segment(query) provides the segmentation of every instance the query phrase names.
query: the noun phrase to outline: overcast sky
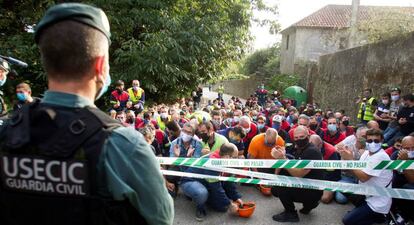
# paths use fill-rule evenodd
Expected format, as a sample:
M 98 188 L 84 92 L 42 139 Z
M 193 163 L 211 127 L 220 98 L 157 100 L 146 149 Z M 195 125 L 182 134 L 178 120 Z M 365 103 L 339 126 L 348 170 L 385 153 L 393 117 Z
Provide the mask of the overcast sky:
M 333 4 L 350 5 L 352 2 L 352 0 L 264 0 L 268 5 L 277 4 L 279 9 L 279 14 L 277 18 L 283 29 L 309 15 L 328 4 Z M 265 48 L 270 46 L 274 43 L 280 41 L 281 38 L 280 35 L 276 36 L 269 34 L 267 27 L 260 27 L 255 24 L 251 28 L 251 33 L 255 38 L 253 46 L 254 50 L 255 49 Z M 414 0 L 360 0 L 361 5 L 371 5 L 394 6 L 410 6 L 414 7 Z M 254 12 L 255 16 L 261 18 L 272 18 L 269 14 L 258 12 Z

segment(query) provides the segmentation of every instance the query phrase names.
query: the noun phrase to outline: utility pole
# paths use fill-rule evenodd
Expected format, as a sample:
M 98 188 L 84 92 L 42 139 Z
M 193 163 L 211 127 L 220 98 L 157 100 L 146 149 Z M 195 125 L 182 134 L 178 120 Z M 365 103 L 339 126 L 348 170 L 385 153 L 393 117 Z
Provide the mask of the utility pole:
M 352 0 L 352 10 L 350 22 L 350 31 L 348 41 L 348 48 L 351 48 L 356 46 L 357 36 L 356 38 L 358 27 L 358 15 L 360 3 L 360 0 Z

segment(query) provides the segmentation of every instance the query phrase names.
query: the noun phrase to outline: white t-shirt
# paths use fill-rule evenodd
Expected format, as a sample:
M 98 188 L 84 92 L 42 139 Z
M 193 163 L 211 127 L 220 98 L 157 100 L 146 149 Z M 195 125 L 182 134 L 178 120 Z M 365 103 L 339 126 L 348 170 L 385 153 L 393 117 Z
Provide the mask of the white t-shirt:
M 360 184 L 371 185 L 382 187 L 386 187 L 391 188 L 392 184 L 391 183 L 392 177 L 393 179 L 393 174 L 391 170 L 374 170 L 371 168 L 367 168 L 362 170 L 365 173 L 372 176 L 368 181 L 364 182 L 359 181 Z M 391 207 L 392 201 L 391 197 L 381 196 L 367 196 L 366 201 L 369 207 L 375 212 L 383 214 L 388 214 Z M 365 151 L 360 158 L 360 161 L 368 161 L 368 165 L 376 165 L 380 162 L 384 160 L 390 160 L 389 156 L 385 152 L 382 148 L 380 151 L 370 156 L 368 150 Z

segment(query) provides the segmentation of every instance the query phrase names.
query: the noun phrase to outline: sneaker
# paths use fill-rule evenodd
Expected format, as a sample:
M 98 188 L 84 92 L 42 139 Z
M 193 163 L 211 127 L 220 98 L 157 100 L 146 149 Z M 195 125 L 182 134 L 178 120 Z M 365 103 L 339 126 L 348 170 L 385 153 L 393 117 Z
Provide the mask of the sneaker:
M 200 222 L 202 222 L 206 216 L 206 211 L 203 209 L 197 209 L 196 212 L 196 220 Z
M 299 218 L 297 213 L 296 211 L 292 212 L 289 212 L 285 211 L 281 213 L 273 216 L 272 218 L 274 221 L 281 222 L 299 222 Z

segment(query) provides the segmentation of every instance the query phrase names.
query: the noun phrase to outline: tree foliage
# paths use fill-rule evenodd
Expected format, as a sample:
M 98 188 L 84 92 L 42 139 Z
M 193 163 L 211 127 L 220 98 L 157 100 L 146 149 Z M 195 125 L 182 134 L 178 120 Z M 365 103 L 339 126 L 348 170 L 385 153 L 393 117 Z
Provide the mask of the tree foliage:
M 280 63 L 280 49 L 278 45 L 268 48 L 258 50 L 253 53 L 245 58 L 243 68 L 245 76 L 246 75 L 261 74 L 259 75 L 271 76 L 279 73 Z
M 266 6 L 261 0 L 125 0 L 90 0 L 82 2 L 94 5 L 103 9 L 107 14 L 111 24 L 112 42 L 110 49 L 110 60 L 112 80 L 123 79 L 128 83 L 134 79 L 139 79 L 148 96 L 157 101 L 171 100 L 187 94 L 198 85 L 219 76 L 229 63 L 235 60 L 240 60 L 251 39 L 249 28 L 252 18 L 252 9 L 258 9 L 276 13 L 276 8 Z M 46 9 L 52 5 L 64 1 L 40 0 L 21 0 L 17 1 L 9 0 L 0 1 L 0 46 L 2 50 L 0 54 L 13 56 L 27 61 L 30 67 L 19 71 L 21 75 L 16 78 L 16 82 L 29 81 L 34 88 L 34 94 L 40 94 L 46 87 L 46 83 L 44 73 L 41 67 L 39 54 L 33 39 L 33 33 L 26 32 L 39 21 Z M 16 83 L 9 82 L 8 86 L 11 91 Z M 277 25 L 272 26 L 277 32 Z M 262 22 L 269 24 L 273 21 Z
M 271 92 L 276 91 L 282 92 L 287 88 L 291 86 L 297 85 L 300 79 L 300 78 L 298 75 L 294 74 L 277 74 L 272 76 L 268 85 L 268 87 Z
M 382 9 L 378 8 L 368 11 L 368 19 L 359 22 L 358 27 L 359 31 L 366 36 L 368 43 L 373 43 L 388 39 L 397 36 L 403 35 L 414 31 L 414 12 L 411 8 L 397 7 L 387 7 Z

